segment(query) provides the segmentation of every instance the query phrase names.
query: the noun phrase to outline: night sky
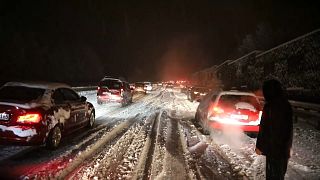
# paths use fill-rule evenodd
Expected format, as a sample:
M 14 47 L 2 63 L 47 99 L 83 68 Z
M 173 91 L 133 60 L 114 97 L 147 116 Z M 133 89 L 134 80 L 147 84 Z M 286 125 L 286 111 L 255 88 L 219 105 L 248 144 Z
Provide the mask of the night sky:
M 191 1 L 185 0 L 155 1 L 145 0 L 137 1 L 77 0 L 48 1 L 44 0 L 21 1 L 0 0 L 0 82 L 25 80 L 40 81 L 55 81 L 71 83 L 75 85 L 95 83 L 104 75 L 121 76 L 127 78 L 129 81 L 183 79 L 187 78 L 191 73 L 222 62 L 228 59 L 235 59 L 251 49 L 242 50 L 244 39 L 250 35 L 257 36 L 257 44 L 252 48 L 263 50 L 287 41 L 316 29 L 320 27 L 320 6 L 314 1 L 283 1 L 253 0 L 249 1 L 233 0 L 216 1 L 212 0 L 203 0 Z

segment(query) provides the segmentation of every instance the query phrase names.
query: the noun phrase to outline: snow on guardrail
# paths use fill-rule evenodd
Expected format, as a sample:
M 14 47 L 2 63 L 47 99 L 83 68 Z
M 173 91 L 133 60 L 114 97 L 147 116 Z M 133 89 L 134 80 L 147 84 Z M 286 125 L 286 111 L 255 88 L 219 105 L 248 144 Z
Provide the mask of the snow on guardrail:
M 72 87 L 73 90 L 78 91 L 76 92 L 83 91 L 96 90 L 97 88 L 97 86 L 84 86 L 82 87 Z

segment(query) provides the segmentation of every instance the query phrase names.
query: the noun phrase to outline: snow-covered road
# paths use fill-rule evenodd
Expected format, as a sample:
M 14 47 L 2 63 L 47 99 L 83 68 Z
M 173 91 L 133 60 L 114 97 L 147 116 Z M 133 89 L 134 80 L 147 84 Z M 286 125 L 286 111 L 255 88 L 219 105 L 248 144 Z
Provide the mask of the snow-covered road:
M 159 89 L 147 95 L 135 95 L 133 103 L 125 107 L 118 105 L 96 105 L 96 91 L 80 92 L 96 107 L 96 123 L 93 129 L 81 131 L 64 139 L 58 150 L 53 151 L 47 150 L 43 147 L 30 147 L 0 146 L 0 174 L 6 177 L 24 178 L 101 179 L 264 179 L 264 170 L 265 160 L 262 156 L 258 156 L 254 153 L 255 139 L 237 131 L 229 132 L 211 132 L 210 136 L 203 135 L 193 120 L 198 103 L 188 101 L 185 95 L 177 89 Z M 293 156 L 290 160 L 286 179 L 320 179 L 320 133 L 302 122 L 301 124 L 295 124 Z

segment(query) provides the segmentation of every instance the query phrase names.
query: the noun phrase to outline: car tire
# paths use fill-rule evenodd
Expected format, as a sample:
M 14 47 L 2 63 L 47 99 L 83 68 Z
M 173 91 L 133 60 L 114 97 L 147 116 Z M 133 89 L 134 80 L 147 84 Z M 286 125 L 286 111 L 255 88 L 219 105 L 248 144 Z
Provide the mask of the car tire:
M 60 127 L 57 125 L 52 129 L 51 130 L 47 138 L 46 143 L 46 147 L 49 149 L 57 149 L 61 141 L 61 138 L 62 136 Z
M 92 111 L 88 118 L 88 122 L 89 120 L 88 125 L 88 126 L 86 127 L 91 128 L 94 126 L 95 120 L 95 113 L 93 112 Z

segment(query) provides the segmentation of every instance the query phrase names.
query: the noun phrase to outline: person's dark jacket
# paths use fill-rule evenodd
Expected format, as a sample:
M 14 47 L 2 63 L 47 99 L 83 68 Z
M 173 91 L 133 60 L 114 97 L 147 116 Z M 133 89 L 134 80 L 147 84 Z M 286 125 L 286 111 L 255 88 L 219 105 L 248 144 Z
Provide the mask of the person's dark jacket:
M 290 151 L 292 144 L 293 132 L 292 109 L 290 104 L 284 95 L 280 82 L 275 80 L 269 80 L 264 83 L 263 88 L 263 94 L 265 99 L 265 103 L 261 119 L 259 133 L 257 139 L 256 147 L 261 151 L 263 155 L 274 157 L 290 157 Z

